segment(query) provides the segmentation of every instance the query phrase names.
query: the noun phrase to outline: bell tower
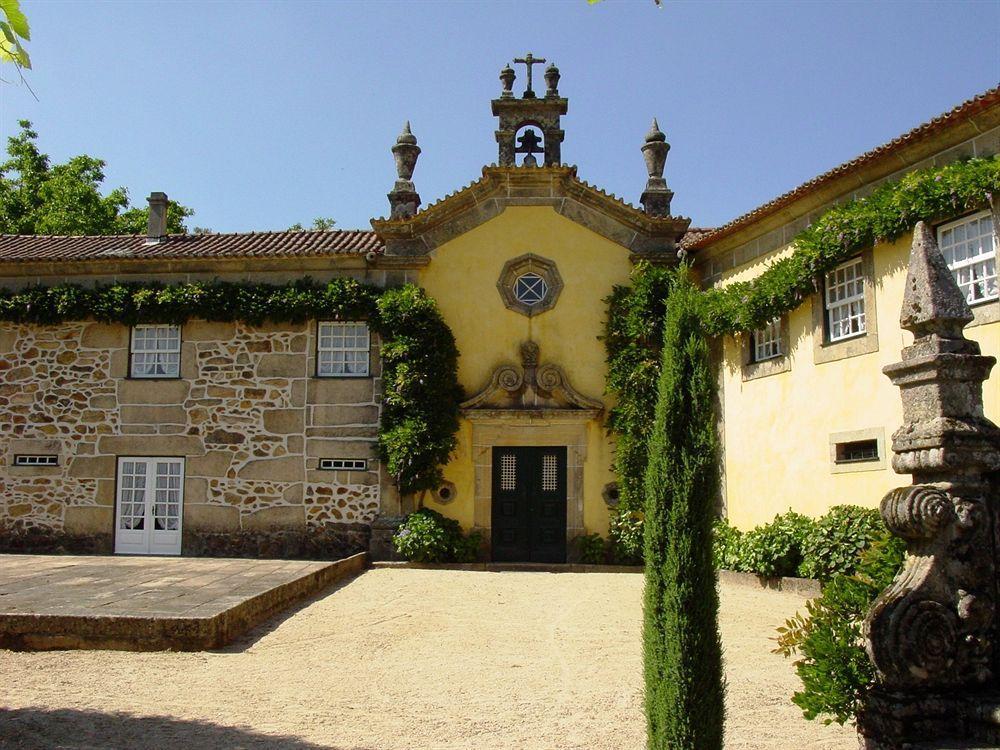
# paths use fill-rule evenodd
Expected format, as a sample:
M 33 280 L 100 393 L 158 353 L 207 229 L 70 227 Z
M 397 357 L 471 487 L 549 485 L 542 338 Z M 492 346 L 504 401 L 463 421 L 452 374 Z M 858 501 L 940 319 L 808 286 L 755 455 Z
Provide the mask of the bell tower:
M 499 75 L 503 87 L 500 97 L 492 101 L 492 113 L 499 118 L 499 128 L 495 133 L 499 149 L 498 165 L 503 166 L 516 166 L 517 154 L 525 154 L 523 166 L 537 166 L 536 153 L 543 154 L 543 166 L 556 166 L 561 164 L 561 144 L 565 135 L 560 126 L 560 117 L 568 112 L 568 100 L 559 95 L 558 86 L 560 75 L 558 68 L 552 63 L 544 71 L 546 90 L 543 97 L 536 96 L 532 84 L 533 65 L 548 62 L 543 58 L 536 58 L 530 52 L 522 58 L 515 58 L 513 63 L 527 65 L 527 86 L 521 97 L 516 97 L 512 88 L 517 75 L 508 63 Z M 540 139 L 534 129 L 541 131 Z

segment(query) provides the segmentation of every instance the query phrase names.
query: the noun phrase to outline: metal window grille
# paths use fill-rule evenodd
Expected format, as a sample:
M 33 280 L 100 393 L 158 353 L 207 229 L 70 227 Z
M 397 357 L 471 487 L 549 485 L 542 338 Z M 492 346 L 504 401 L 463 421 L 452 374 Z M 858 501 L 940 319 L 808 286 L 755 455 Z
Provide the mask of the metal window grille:
M 557 469 L 558 463 L 556 455 L 544 455 L 542 465 L 542 491 L 555 491 L 558 487 L 558 480 Z
M 863 267 L 861 259 L 856 259 L 843 264 L 825 275 L 825 305 L 828 318 L 829 340 L 832 342 L 864 334 L 866 330 L 866 321 Z
M 758 362 L 778 357 L 782 355 L 780 335 L 781 331 L 781 323 L 780 318 L 772 321 L 764 327 L 756 331 L 752 334 L 754 362 Z
M 501 456 L 501 489 L 507 491 L 512 491 L 516 489 L 516 456 L 512 454 L 505 454 Z
M 368 325 L 363 322 L 321 322 L 318 327 L 318 355 L 317 375 L 322 376 L 367 376 L 369 371 L 370 335 Z
M 850 463 L 870 461 L 879 461 L 878 446 L 877 439 L 869 439 L 867 440 L 853 441 L 836 444 L 836 463 Z
M 131 355 L 131 377 L 136 378 L 179 378 L 180 340 L 180 327 L 172 325 L 139 325 L 132 328 Z
M 364 459 L 342 459 L 329 458 L 325 459 L 320 459 L 319 468 L 323 470 L 338 470 L 363 471 L 367 469 L 367 461 Z
M 969 305 L 1000 298 L 997 269 L 997 243 L 991 214 L 987 211 L 976 214 L 942 226 L 938 231 L 938 243 L 947 263 Z
M 521 275 L 515 280 L 514 289 L 514 296 L 521 303 L 529 306 L 533 306 L 543 302 L 548 293 L 548 286 L 544 278 L 538 274 L 533 272 L 529 272 Z
M 14 466 L 58 466 L 58 455 L 14 455 Z

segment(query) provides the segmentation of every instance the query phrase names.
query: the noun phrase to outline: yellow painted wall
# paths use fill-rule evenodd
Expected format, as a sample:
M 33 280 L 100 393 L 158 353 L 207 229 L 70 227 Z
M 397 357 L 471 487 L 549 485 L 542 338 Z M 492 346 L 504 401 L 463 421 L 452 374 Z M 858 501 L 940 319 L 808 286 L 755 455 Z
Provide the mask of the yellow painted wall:
M 540 345 L 540 364 L 552 362 L 563 367 L 572 386 L 586 397 L 603 398 L 606 372 L 604 346 L 600 340 L 606 309 L 603 299 L 615 284 L 627 283 L 631 269 L 628 250 L 543 206 L 509 207 L 498 216 L 435 249 L 430 264 L 421 271 L 419 282 L 435 300 L 455 336 L 460 353 L 459 378 L 469 397 L 485 386 L 496 367 L 505 362 L 519 363 L 519 345 L 530 338 Z M 565 285 L 554 308 L 529 318 L 505 307 L 496 285 L 506 261 L 530 252 L 555 262 Z M 615 479 L 611 469 L 613 446 L 602 424 L 590 423 L 587 430 L 588 447 L 584 473 L 584 523 L 587 533 L 607 534 L 608 512 L 601 493 L 605 484 Z M 463 420 L 457 453 L 445 469 L 445 477 L 456 484 L 457 498 L 451 504 L 439 505 L 427 494 L 424 504 L 458 520 L 467 529 L 473 524 L 474 474 L 471 452 L 471 426 Z
M 911 240 L 908 236 L 892 244 L 876 246 L 873 253 L 879 351 L 823 364 L 814 364 L 811 301 L 788 315 L 791 370 L 743 383 L 740 344 L 730 336 L 725 340 L 724 397 L 726 496 L 729 519 L 744 530 L 766 522 L 789 508 L 816 517 L 834 505 L 846 503 L 876 507 L 887 489 L 909 483 L 911 477 L 894 474 L 888 459 L 883 470 L 832 474 L 828 440 L 831 433 L 884 426 L 887 458 L 891 457 L 891 435 L 902 423 L 900 392 L 881 371 L 883 366 L 900 360 L 902 348 L 912 342 L 912 336 L 898 326 Z M 984 354 L 1000 357 L 1000 322 L 966 328 L 966 336 L 979 342 Z M 1000 423 L 1000 365 L 984 385 L 986 416 Z M 786 249 L 730 273 L 719 285 L 759 275 L 772 260 L 790 251 Z

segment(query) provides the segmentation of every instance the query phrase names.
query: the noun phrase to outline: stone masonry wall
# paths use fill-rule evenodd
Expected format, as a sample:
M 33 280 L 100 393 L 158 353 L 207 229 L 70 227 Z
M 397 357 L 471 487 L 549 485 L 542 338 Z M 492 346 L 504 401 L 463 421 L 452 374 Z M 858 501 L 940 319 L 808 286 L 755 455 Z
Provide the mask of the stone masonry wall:
M 181 379 L 128 379 L 130 328 L 86 322 L 47 326 L 0 324 L 0 547 L 53 546 L 110 551 L 113 540 L 117 456 L 180 456 L 185 458 L 183 545 L 185 554 L 260 554 L 276 550 L 287 556 L 323 553 L 317 546 L 354 548 L 365 545 L 367 527 L 377 514 L 384 495 L 391 495 L 373 451 L 379 415 L 380 368 L 374 336 L 371 378 L 315 378 L 316 322 L 279 326 L 195 321 L 182 326 Z M 367 458 L 369 472 L 337 472 L 318 469 L 319 458 Z M 15 467 L 15 454 L 58 454 L 58 467 Z

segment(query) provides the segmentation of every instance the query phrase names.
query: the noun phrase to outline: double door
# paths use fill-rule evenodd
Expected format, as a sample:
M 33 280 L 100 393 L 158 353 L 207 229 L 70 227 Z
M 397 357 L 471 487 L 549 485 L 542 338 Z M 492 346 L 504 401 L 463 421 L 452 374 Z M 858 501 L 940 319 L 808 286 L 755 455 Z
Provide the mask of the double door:
M 118 484 L 115 525 L 115 552 L 127 554 L 176 555 L 181 554 L 181 530 L 183 503 L 184 461 L 180 458 L 144 457 L 119 457 L 118 462 Z
M 550 562 L 561 563 L 566 561 L 567 505 L 566 447 L 494 447 L 493 452 L 492 502 L 492 555 L 494 561 L 513 562 Z

